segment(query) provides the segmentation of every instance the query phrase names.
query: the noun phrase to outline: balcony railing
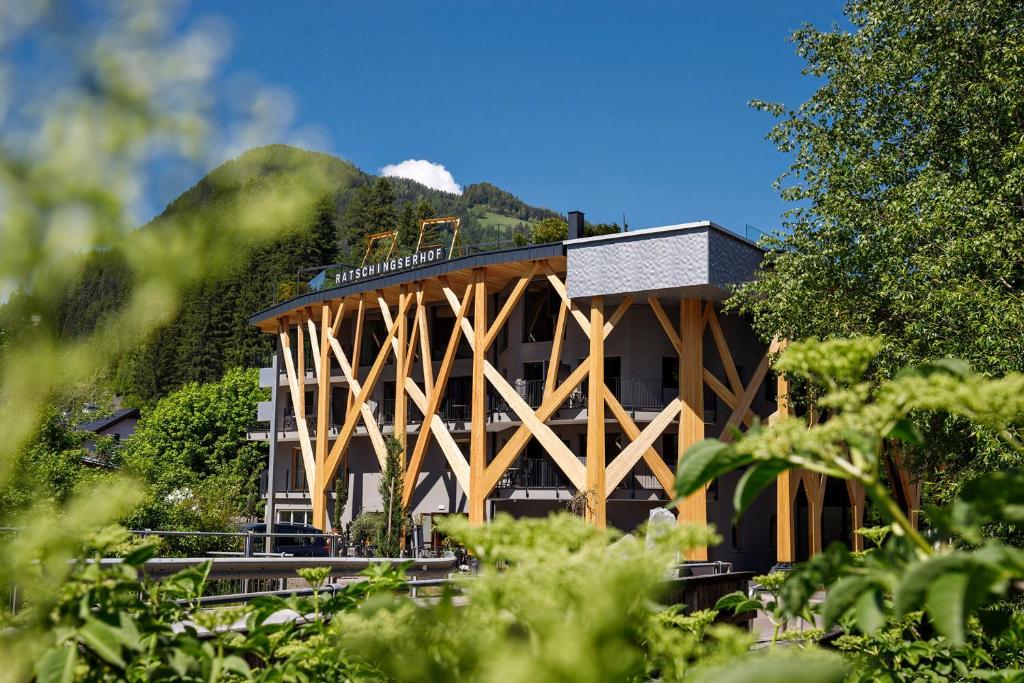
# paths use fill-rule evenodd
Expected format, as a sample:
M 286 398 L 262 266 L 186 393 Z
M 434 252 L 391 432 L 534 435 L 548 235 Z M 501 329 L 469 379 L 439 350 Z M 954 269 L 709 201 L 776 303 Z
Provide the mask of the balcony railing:
M 572 486 L 562 471 L 548 457 L 540 458 L 521 455 L 505 473 L 499 481 L 498 488 L 513 489 L 567 489 Z M 661 484 L 644 461 L 640 461 L 615 488 L 619 490 L 639 491 L 644 490 L 661 490 Z M 586 458 L 580 458 L 581 462 L 585 463 Z
M 553 489 L 563 489 L 571 487 L 569 481 L 558 467 L 547 458 L 535 458 L 520 456 L 504 474 L 498 484 L 498 488 Z
M 661 378 L 627 378 L 606 378 L 606 385 L 626 411 L 661 411 L 678 394 L 678 390 L 664 388 Z M 542 404 L 544 396 L 544 380 L 516 380 L 511 384 L 517 393 L 534 410 Z M 575 410 L 587 408 L 587 391 L 585 385 L 581 385 L 570 393 L 561 410 Z M 507 413 L 512 412 L 507 402 L 499 396 L 488 395 L 488 409 L 490 414 Z
M 378 416 L 381 425 L 391 425 L 394 423 L 396 402 L 394 398 L 385 399 L 381 402 Z M 407 398 L 407 424 L 417 424 L 422 423 L 423 419 L 422 413 L 412 400 Z
M 295 415 L 285 415 L 281 423 L 282 431 L 287 432 L 292 432 L 297 431 L 298 419 Z M 316 425 L 317 421 L 314 416 L 306 416 L 305 421 L 307 426 L 308 432 L 310 436 L 315 436 L 316 432 Z

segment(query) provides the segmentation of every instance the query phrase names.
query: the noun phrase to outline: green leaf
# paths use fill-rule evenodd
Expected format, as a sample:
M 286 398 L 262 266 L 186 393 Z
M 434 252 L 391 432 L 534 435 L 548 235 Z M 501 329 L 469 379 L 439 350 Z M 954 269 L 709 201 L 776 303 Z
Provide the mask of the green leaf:
M 36 663 L 35 668 L 37 683 L 70 683 L 74 677 L 74 670 L 77 657 L 77 647 L 72 643 L 65 643 L 48 649 Z
M 751 457 L 737 453 L 731 445 L 712 439 L 708 439 L 698 442 L 686 450 L 679 464 L 675 488 L 677 498 L 683 498 L 695 492 L 702 486 L 719 476 L 754 461 Z
M 720 598 L 713 608 L 716 610 L 733 610 L 734 615 L 744 612 L 754 610 L 760 610 L 764 608 L 762 603 L 748 597 L 742 592 L 735 592 Z
M 865 590 L 857 600 L 855 607 L 855 616 L 857 625 L 860 630 L 866 634 L 872 634 L 885 625 L 886 619 L 879 603 L 879 596 L 875 591 L 869 590 Z
M 890 438 L 896 439 L 912 445 L 921 445 L 925 441 L 923 436 L 911 420 L 903 418 L 897 421 L 887 435 Z
M 862 576 L 852 575 L 844 577 L 828 588 L 825 602 L 823 606 L 822 613 L 826 628 L 833 625 L 857 604 L 863 593 L 867 591 L 873 591 L 874 586 Z
M 745 472 L 738 482 L 734 493 L 733 504 L 737 515 L 742 514 L 754 501 L 761 492 L 775 483 L 778 476 L 792 467 L 790 463 L 780 460 L 774 460 L 756 463 Z
M 894 596 L 894 607 L 897 615 L 901 617 L 923 606 L 928 589 L 932 582 L 940 576 L 946 573 L 962 571 L 967 567 L 967 561 L 963 556 L 955 554 L 932 558 L 917 563 L 909 567 L 896 589 Z
M 900 372 L 896 377 L 928 377 L 935 374 L 945 374 L 963 378 L 970 376 L 972 372 L 970 364 L 966 361 L 956 358 L 942 358 L 909 367 Z
M 123 564 L 133 567 L 138 567 L 142 565 L 148 560 L 155 556 L 160 546 L 156 543 L 144 543 L 124 557 Z
M 951 571 L 935 578 L 928 587 L 925 605 L 926 611 L 936 630 L 956 645 L 962 645 L 966 639 L 966 632 L 968 589 L 970 577 L 966 571 Z
M 244 659 L 236 655 L 230 655 L 223 658 L 222 663 L 223 669 L 226 671 L 232 671 L 247 678 L 251 677 L 251 672 L 250 668 Z
M 758 653 L 724 665 L 698 669 L 692 677 L 693 683 L 839 683 L 845 679 L 845 669 L 843 661 L 837 656 L 817 652 L 813 655 L 805 654 L 783 657 Z
M 78 632 L 80 640 L 98 656 L 109 663 L 124 669 L 125 663 L 121 656 L 121 639 L 117 628 L 92 617 L 87 617 L 87 622 Z

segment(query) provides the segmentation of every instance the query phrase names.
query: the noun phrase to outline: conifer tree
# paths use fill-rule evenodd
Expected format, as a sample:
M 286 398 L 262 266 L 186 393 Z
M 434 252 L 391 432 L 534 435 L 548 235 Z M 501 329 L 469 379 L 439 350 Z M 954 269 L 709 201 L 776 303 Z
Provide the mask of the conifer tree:
M 402 500 L 404 447 L 395 437 L 391 436 L 386 441 L 387 451 L 384 470 L 378 489 L 381 498 L 384 520 L 379 529 L 375 545 L 379 557 L 398 557 L 400 552 L 405 533 L 407 513 Z

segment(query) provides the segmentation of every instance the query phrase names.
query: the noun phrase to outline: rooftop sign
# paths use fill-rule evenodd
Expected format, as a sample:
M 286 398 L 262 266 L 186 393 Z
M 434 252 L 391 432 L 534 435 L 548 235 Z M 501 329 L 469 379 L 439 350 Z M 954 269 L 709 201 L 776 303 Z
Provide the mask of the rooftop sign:
M 334 275 L 335 285 L 342 285 L 369 278 L 375 277 L 445 260 L 445 247 L 437 246 L 411 255 L 391 257 L 384 260 L 339 272 Z

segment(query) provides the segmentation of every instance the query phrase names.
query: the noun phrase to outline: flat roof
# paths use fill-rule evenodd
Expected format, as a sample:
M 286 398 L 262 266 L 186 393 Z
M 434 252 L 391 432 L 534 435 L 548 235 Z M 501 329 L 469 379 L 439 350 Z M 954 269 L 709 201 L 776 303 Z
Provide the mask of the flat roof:
M 605 252 L 604 246 L 614 248 L 636 242 L 637 254 L 630 263 L 635 264 L 655 259 L 655 254 L 645 251 L 647 242 L 653 241 L 668 243 L 679 237 L 695 233 L 713 233 L 725 238 L 737 248 L 758 259 L 763 252 L 755 243 L 711 221 L 706 220 L 581 238 L 559 242 L 489 251 L 454 258 L 371 277 L 367 277 L 341 285 L 310 292 L 276 304 L 255 313 L 248 318 L 249 324 L 255 326 L 296 310 L 312 305 L 374 290 L 380 290 L 411 282 L 438 277 L 479 267 L 569 256 L 567 268 L 572 269 L 572 254 L 595 250 Z M 712 259 L 710 247 L 694 255 L 707 261 Z M 678 269 L 691 268 L 691 263 L 679 262 Z M 603 276 L 599 273 L 595 273 L 599 282 Z M 709 277 L 708 272 L 703 272 L 705 279 Z M 570 297 L 574 287 L 570 285 Z

